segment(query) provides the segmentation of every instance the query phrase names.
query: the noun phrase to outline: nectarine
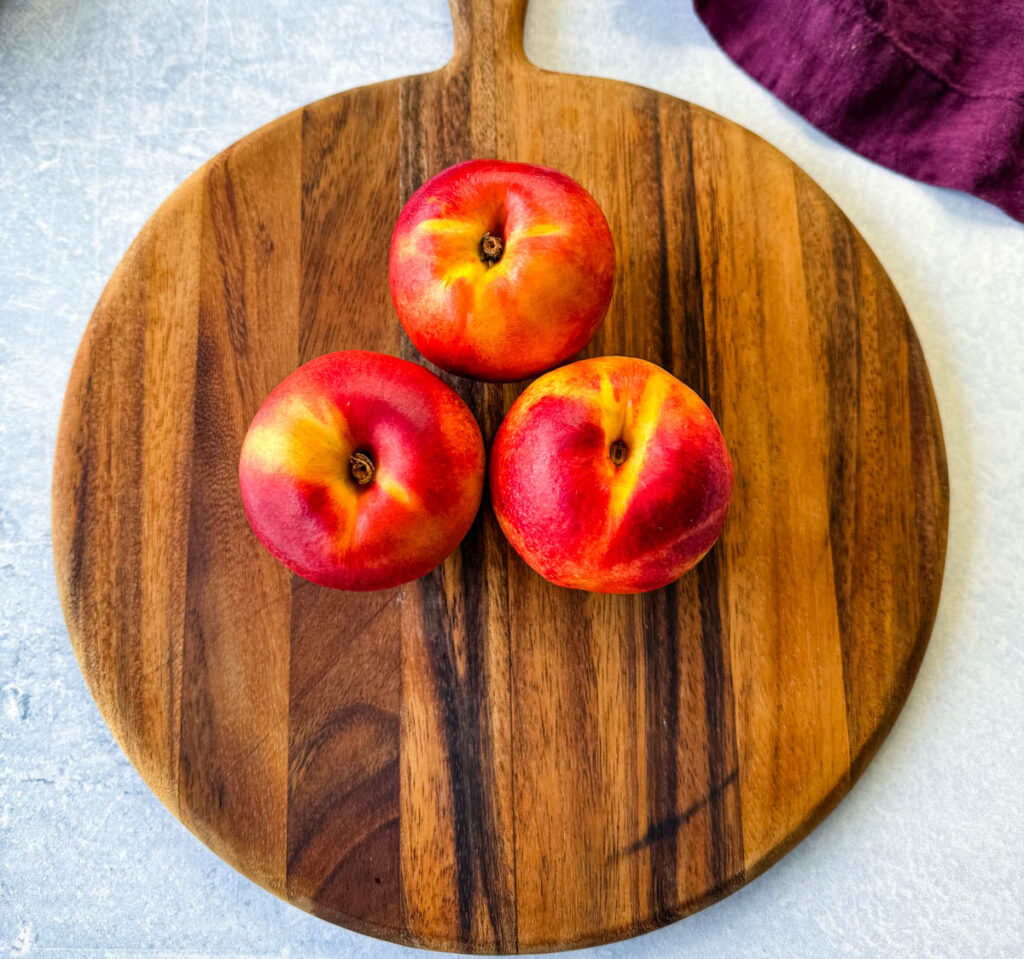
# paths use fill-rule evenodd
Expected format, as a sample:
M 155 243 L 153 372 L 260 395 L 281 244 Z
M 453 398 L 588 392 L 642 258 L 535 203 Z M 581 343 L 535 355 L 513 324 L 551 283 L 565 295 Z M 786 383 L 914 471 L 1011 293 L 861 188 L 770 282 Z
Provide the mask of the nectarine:
M 548 369 L 578 353 L 589 341 L 603 319 L 612 295 L 615 253 L 609 226 L 596 201 L 581 185 L 563 173 L 535 165 L 489 160 L 473 160 L 448 168 L 421 186 L 403 208 L 392 238 L 389 271 L 391 293 L 398 317 L 415 346 L 426 359 L 451 372 L 490 381 L 515 381 Z
M 240 456 L 239 477 L 243 506 L 254 532 L 269 551 L 293 571 L 320 585 L 351 590 L 371 590 L 397 585 L 425 574 L 445 559 L 465 536 L 477 512 L 483 489 L 484 451 L 479 426 L 459 396 L 431 372 L 414 363 L 378 353 L 352 350 L 324 355 L 298 368 L 276 387 L 257 412 L 245 438 Z
M 533 569 L 557 585 L 610 593 L 642 593 L 668 584 L 694 566 L 712 546 L 723 528 L 732 488 L 732 467 L 722 434 L 709 408 L 686 385 L 656 365 L 635 358 L 603 357 L 573 363 L 538 378 L 515 401 L 496 434 L 490 459 L 490 489 L 495 516 L 513 547 Z

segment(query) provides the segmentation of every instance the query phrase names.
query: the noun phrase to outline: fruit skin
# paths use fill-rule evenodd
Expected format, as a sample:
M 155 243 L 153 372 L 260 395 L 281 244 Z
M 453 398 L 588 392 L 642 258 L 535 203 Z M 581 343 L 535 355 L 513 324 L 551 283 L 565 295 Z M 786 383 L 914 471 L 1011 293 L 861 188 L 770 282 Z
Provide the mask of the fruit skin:
M 403 208 L 392 237 L 389 271 L 392 298 L 401 323 L 424 358 L 451 372 L 488 381 L 514 381 L 549 369 L 583 350 L 599 326 L 611 300 L 616 254 L 607 221 L 595 200 L 581 185 L 563 173 L 539 166 L 495 160 L 473 160 L 445 169 L 418 189 Z M 488 266 L 480 249 L 486 232 L 500 237 L 504 247 L 500 260 Z
M 658 366 L 636 358 L 602 357 L 577 362 L 545 374 L 529 386 L 514 403 L 495 436 L 490 459 L 490 491 L 496 518 L 513 547 L 534 570 L 557 585 L 608 593 L 634 593 L 652 590 L 672 582 L 695 565 L 711 547 L 723 528 L 733 485 L 732 467 L 722 434 L 710 410 L 692 390 Z M 615 441 L 625 442 L 628 452 L 618 467 L 610 456 Z
M 461 398 L 430 371 L 414 363 L 378 353 L 352 350 L 326 354 L 298 368 L 275 388 L 255 415 L 241 449 L 239 480 L 244 509 L 254 532 L 267 549 L 294 572 L 320 585 L 347 590 L 372 590 L 394 586 L 424 575 L 445 559 L 465 536 L 477 512 L 482 495 L 485 457 L 479 426 Z M 369 454 L 377 470 L 368 484 L 360 487 L 351 473 L 350 458 L 360 450 Z

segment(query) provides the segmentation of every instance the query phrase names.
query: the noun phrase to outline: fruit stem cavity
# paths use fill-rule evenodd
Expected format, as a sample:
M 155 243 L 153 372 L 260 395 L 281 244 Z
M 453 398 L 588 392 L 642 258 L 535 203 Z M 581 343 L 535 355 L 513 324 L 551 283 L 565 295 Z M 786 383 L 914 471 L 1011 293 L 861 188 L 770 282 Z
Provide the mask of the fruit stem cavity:
M 349 464 L 349 468 L 351 476 L 360 487 L 368 485 L 372 480 L 374 476 L 376 468 L 370 456 L 363 452 L 357 452 L 350 457 Z
M 625 461 L 628 455 L 628 446 L 620 439 L 613 442 L 609 449 L 609 456 L 612 462 L 616 466 L 621 466 Z
M 501 259 L 504 249 L 504 243 L 500 237 L 487 231 L 483 236 L 480 243 L 480 254 L 483 261 L 491 264 L 496 263 Z

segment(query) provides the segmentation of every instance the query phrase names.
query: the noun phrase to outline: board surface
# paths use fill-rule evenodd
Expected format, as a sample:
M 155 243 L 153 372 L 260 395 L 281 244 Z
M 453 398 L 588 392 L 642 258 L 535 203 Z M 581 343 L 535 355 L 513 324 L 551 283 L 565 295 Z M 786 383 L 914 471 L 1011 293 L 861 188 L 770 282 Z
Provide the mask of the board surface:
M 922 658 L 939 600 L 949 494 L 940 424 L 922 352 L 898 295 L 874 256 L 837 207 L 792 162 L 756 136 L 695 106 L 629 84 L 542 72 L 521 50 L 526 0 L 452 0 L 456 57 L 441 71 L 339 94 L 281 118 L 216 156 L 173 193 L 143 229 L 109 282 L 86 331 L 67 389 L 56 454 L 53 503 L 55 566 L 69 632 L 87 682 L 109 726 L 152 790 L 203 842 L 258 883 L 328 920 L 403 943 L 463 951 L 512 952 L 583 946 L 643 932 L 697 910 L 750 880 L 799 841 L 849 789 L 896 718 Z M 293 577 L 258 545 L 244 518 L 237 485 L 237 457 L 249 420 L 270 390 L 299 364 L 330 350 L 365 347 L 417 359 L 389 304 L 386 253 L 397 213 L 414 188 L 447 165 L 481 155 L 552 165 L 584 183 L 607 213 L 618 251 L 616 291 L 606 322 L 584 355 L 629 354 L 657 362 L 694 387 L 716 413 L 734 459 L 737 486 L 722 540 L 696 569 L 668 588 L 635 598 L 581 593 L 549 586 L 510 552 L 486 503 L 460 550 L 423 580 L 369 595 L 328 591 Z M 496 386 L 445 376 L 474 409 L 488 441 L 523 384 Z

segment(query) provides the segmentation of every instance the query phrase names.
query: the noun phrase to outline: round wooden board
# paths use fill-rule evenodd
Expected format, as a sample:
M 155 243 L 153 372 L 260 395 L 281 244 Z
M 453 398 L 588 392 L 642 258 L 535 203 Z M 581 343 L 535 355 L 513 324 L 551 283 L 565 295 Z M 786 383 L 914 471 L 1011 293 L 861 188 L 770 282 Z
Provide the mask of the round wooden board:
M 899 298 L 872 253 L 835 205 L 787 158 L 746 130 L 685 102 L 622 83 L 544 73 L 522 56 L 523 0 L 453 0 L 457 54 L 445 70 L 340 94 L 279 119 L 220 154 L 179 187 L 146 225 L 113 276 L 88 327 L 68 385 L 56 455 L 53 507 L 56 570 L 71 639 L 102 714 L 149 786 L 200 839 L 258 883 L 333 922 L 399 942 L 471 952 L 535 951 L 604 942 L 660 926 L 718 899 L 759 873 L 802 838 L 850 787 L 897 716 L 918 667 L 938 606 L 949 495 L 939 419 L 920 347 Z M 367 347 L 415 359 L 389 304 L 386 252 L 401 203 L 427 177 L 456 161 L 490 154 L 564 169 L 595 194 L 613 228 L 619 262 L 613 307 L 587 355 L 628 354 L 656 361 L 693 386 L 713 407 L 735 460 L 736 491 L 724 537 L 697 569 L 670 587 L 641 597 L 612 597 L 549 586 L 508 549 L 486 504 L 460 550 L 425 579 L 370 595 L 328 591 L 292 577 L 253 538 L 242 511 L 235 470 L 247 423 L 271 388 L 299 364 L 330 350 Z M 477 414 L 488 440 L 520 389 L 447 377 Z

